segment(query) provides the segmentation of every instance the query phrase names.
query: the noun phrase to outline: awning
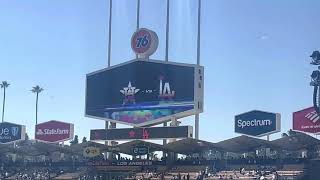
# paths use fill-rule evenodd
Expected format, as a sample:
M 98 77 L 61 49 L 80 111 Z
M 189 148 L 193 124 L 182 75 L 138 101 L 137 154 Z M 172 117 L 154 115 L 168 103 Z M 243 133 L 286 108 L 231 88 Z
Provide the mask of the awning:
M 262 147 L 270 148 L 274 149 L 278 149 L 279 147 L 271 143 L 271 141 L 264 140 L 256 138 L 250 137 L 244 135 L 240 136 L 222 141 L 216 143 L 226 151 L 228 152 L 241 153 L 254 151 L 259 148 Z
M 220 146 L 215 143 L 199 140 L 191 138 L 186 138 L 188 139 L 184 139 L 170 143 L 164 146 L 170 151 L 183 154 L 188 154 L 199 153 L 207 150 L 211 150 L 215 149 L 216 150 L 223 151 L 223 150 Z

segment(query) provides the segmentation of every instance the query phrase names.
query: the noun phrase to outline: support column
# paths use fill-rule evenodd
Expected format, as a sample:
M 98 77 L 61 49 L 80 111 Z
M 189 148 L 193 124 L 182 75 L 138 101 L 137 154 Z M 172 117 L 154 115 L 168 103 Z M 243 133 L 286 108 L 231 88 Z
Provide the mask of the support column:
M 110 122 L 109 130 L 110 129 L 116 129 L 116 123 L 112 122 Z M 113 146 L 115 146 L 117 144 L 116 141 L 111 141 L 110 145 Z
M 175 127 L 180 126 L 178 125 L 182 122 L 178 121 L 175 117 L 172 117 L 170 125 L 171 127 Z M 170 153 L 170 159 L 175 161 L 176 159 L 177 161 L 178 154 L 176 153 Z M 169 142 L 174 142 L 177 140 L 175 139 L 170 139 Z
M 108 130 L 109 128 L 109 121 L 105 121 L 105 130 Z M 105 141 L 105 145 L 108 145 L 108 141 Z
M 108 53 L 107 66 L 110 67 L 111 65 L 111 44 L 112 38 L 111 40 L 112 36 L 112 26 L 111 28 L 112 24 L 112 0 L 109 0 L 109 13 L 108 30 Z M 106 131 L 109 127 L 109 122 L 107 121 L 105 121 L 105 129 Z M 107 159 L 108 157 L 109 152 L 108 152 L 104 154 L 104 158 Z M 105 141 L 105 145 L 109 145 L 109 142 L 107 141 Z
M 163 145 L 166 145 L 167 144 L 167 140 L 165 139 L 163 139 Z M 163 127 L 167 127 L 167 122 L 165 122 L 164 124 L 163 122 Z
M 109 152 L 108 159 L 111 159 L 116 158 L 114 153 L 113 152 Z M 109 130 L 110 129 L 115 129 L 116 127 L 116 123 L 110 122 Z M 117 144 L 117 142 L 115 141 L 110 141 L 109 144 L 111 146 L 116 146 Z
M 196 114 L 195 117 L 195 139 L 199 139 L 199 114 Z
M 168 53 L 169 43 L 169 29 L 170 21 L 169 23 L 170 19 L 169 17 L 170 13 L 170 4 L 169 0 L 167 0 L 167 7 L 166 22 L 166 40 L 165 55 L 165 61 L 169 62 L 168 61 L 168 57 L 169 53 L 168 55 L 169 51 Z
M 198 0 L 198 17 L 197 21 L 198 19 L 197 26 L 197 65 L 200 65 L 200 54 L 201 46 L 200 42 L 201 36 L 201 25 L 200 27 L 201 21 L 201 0 Z M 199 114 L 196 114 L 195 117 L 195 139 L 199 139 Z
M 136 19 L 136 29 L 137 31 L 140 27 L 140 0 L 137 0 L 137 4 Z M 138 55 L 139 54 L 136 54 L 136 58 L 139 58 Z
M 163 158 L 167 157 L 167 152 L 166 151 L 162 151 L 162 156 Z M 167 143 L 167 139 L 163 139 L 163 145 L 166 145 Z M 167 122 L 164 122 L 163 125 L 163 127 L 167 127 Z
M 171 120 L 170 126 L 173 127 L 175 127 L 180 126 L 178 125 L 182 122 L 178 121 L 177 120 L 174 116 Z M 175 139 L 170 139 L 169 142 L 174 142 L 177 140 Z
M 167 143 L 167 139 L 163 139 L 162 141 L 162 145 L 166 145 Z M 163 125 L 163 127 L 167 127 L 167 122 L 164 122 Z
M 109 127 L 109 121 L 105 121 L 105 130 L 107 131 Z M 109 159 L 109 152 L 105 152 L 107 153 L 104 153 L 104 159 Z M 109 145 L 109 141 L 106 140 L 105 143 L 105 145 L 109 146 L 107 145 Z

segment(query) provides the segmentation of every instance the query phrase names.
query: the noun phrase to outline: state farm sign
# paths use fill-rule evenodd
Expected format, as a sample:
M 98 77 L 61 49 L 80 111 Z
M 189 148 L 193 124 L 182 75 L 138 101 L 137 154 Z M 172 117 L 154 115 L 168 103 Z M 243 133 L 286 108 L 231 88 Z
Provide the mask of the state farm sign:
M 72 139 L 74 134 L 74 126 L 73 124 L 57 121 L 53 120 L 47 122 L 36 125 L 36 130 L 35 139 L 38 140 L 51 143 L 54 143 L 66 141 Z

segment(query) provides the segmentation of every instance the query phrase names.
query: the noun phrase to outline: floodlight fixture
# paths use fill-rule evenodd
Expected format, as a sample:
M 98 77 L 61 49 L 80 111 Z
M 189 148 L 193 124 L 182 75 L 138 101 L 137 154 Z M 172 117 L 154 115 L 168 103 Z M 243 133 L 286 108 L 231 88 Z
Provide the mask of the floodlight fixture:
M 320 82 L 320 71 L 318 70 L 316 70 L 312 72 L 311 77 L 311 81 L 310 85 L 313 86 L 319 86 Z
M 318 51 L 313 51 L 313 53 L 309 56 L 312 58 L 312 62 L 309 64 L 316 65 L 320 65 L 320 52 Z

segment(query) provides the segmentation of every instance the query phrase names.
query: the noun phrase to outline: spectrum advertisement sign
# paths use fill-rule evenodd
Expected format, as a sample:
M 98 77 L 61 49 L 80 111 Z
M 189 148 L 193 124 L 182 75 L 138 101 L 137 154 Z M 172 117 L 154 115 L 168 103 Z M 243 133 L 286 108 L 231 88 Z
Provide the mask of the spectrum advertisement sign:
M 41 123 L 37 125 L 36 126 L 36 130 L 35 139 L 38 140 L 50 143 L 56 143 L 66 141 L 72 139 L 74 135 L 74 125 L 70 123 L 67 123 L 53 120 L 47 122 Z
M 86 103 L 85 112 L 85 116 L 134 126 L 143 126 L 155 124 L 170 120 L 173 116 L 176 118 L 180 118 L 195 114 L 202 112 L 203 100 L 203 67 L 191 64 L 185 64 L 155 60 L 150 60 L 137 59 L 102 70 L 88 74 L 86 78 Z
M 279 113 L 273 113 L 256 110 L 240 114 L 235 116 L 235 132 L 238 133 L 251 136 L 260 137 L 274 133 L 280 131 L 281 121 L 281 117 Z
M 21 125 L 5 122 L 1 123 L 0 124 L 0 144 L 3 144 L 10 143 L 21 140 L 25 140 L 25 137 L 26 129 L 24 125 Z
M 293 130 L 310 133 L 316 133 L 316 134 L 320 132 L 320 118 L 317 114 L 313 106 L 308 108 L 304 109 L 293 113 Z

